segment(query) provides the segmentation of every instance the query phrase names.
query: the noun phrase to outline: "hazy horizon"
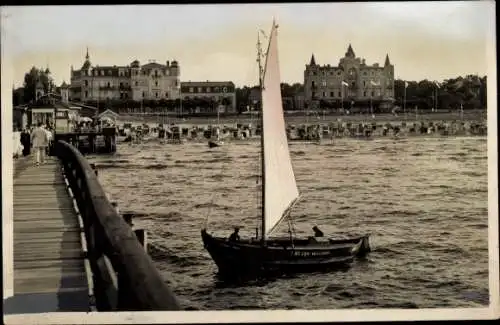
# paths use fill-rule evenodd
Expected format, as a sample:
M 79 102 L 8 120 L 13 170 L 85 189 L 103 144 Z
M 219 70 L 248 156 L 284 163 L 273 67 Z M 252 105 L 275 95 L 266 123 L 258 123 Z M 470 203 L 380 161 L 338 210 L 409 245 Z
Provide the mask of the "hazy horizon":
M 395 66 L 395 77 L 407 80 L 441 80 L 467 74 L 487 75 L 487 46 L 493 41 L 495 24 L 490 11 L 495 8 L 491 1 L 472 1 L 468 2 L 423 2 L 256 4 L 95 6 L 2 7 L 4 54 L 12 64 L 15 87 L 22 86 L 24 75 L 33 66 L 45 68 L 48 64 L 57 85 L 70 81 L 70 66 L 80 70 L 88 47 L 92 65 L 127 65 L 137 58 L 142 64 L 151 59 L 164 64 L 168 60 L 178 60 L 181 70 L 180 81 L 232 81 L 238 86 L 257 84 L 256 45 L 258 30 L 262 29 L 267 35 L 274 16 L 279 26 L 279 47 L 281 78 L 284 83 L 303 82 L 304 70 L 313 53 L 318 64 L 336 66 L 350 43 L 358 56 L 366 59 L 367 64 L 378 63 L 383 66 L 386 54 Z

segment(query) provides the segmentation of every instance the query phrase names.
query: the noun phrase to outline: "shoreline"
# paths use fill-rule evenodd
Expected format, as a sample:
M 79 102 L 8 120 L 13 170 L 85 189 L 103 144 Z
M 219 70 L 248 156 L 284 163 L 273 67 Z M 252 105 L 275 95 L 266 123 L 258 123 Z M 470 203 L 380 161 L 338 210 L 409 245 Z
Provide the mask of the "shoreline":
M 336 122 L 340 119 L 343 122 L 374 123 L 394 123 L 399 124 L 403 123 L 438 122 L 450 122 L 454 121 L 459 122 L 477 122 L 484 123 L 486 120 L 486 111 L 464 111 L 463 116 L 458 112 L 443 112 L 419 114 L 416 117 L 415 114 L 398 115 L 388 114 L 380 114 L 373 117 L 365 114 L 361 115 L 318 115 L 308 116 L 304 114 L 289 114 L 285 115 L 285 124 L 327 124 L 332 122 Z M 194 116 L 187 116 L 183 118 L 168 116 L 122 114 L 117 119 L 117 125 L 121 126 L 125 123 L 131 123 L 133 126 L 145 123 L 151 126 L 160 124 L 195 125 L 209 125 L 217 124 L 217 116 L 211 116 L 204 117 Z M 232 116 L 221 116 L 219 119 L 221 125 L 251 124 L 255 125 L 259 123 L 259 118 L 241 114 Z

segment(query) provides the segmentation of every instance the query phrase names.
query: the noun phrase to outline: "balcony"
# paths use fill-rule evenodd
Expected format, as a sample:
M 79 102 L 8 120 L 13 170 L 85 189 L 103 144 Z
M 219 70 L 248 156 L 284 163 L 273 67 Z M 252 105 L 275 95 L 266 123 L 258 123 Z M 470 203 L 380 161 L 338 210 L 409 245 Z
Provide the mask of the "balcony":
M 107 85 L 105 86 L 99 86 L 99 90 L 115 90 L 116 88 L 116 87 L 109 85 L 109 86 Z
M 131 86 L 129 85 L 120 85 L 119 88 L 119 90 L 124 91 L 131 91 Z

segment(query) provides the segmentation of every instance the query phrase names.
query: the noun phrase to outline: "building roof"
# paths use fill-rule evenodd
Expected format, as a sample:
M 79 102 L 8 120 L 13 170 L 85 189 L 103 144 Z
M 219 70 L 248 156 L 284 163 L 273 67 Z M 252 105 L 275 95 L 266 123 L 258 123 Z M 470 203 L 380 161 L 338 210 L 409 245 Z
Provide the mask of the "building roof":
M 70 102 L 66 103 L 62 101 L 62 96 L 54 93 L 50 93 L 40 97 L 36 102 L 28 105 L 28 109 L 47 108 L 71 108 L 73 109 L 77 107 L 80 109 L 84 108 L 93 110 L 93 111 L 97 112 L 97 108 L 92 106 L 87 105 L 80 103 Z
M 110 109 L 106 109 L 106 110 L 98 115 L 99 118 L 103 116 L 110 115 L 115 116 L 113 117 L 118 117 L 119 115 L 119 114 L 115 112 Z
M 187 82 L 181 82 L 181 86 L 186 87 L 205 87 L 230 86 L 234 87 L 234 83 L 231 81 L 189 81 Z

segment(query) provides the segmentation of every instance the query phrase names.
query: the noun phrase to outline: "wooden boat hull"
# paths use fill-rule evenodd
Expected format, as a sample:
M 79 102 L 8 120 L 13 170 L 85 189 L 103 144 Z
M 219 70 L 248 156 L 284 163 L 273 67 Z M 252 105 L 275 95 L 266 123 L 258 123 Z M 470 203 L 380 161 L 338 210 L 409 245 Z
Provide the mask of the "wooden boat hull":
M 289 238 L 268 240 L 264 247 L 261 242 L 256 240 L 243 240 L 236 242 L 231 242 L 224 238 L 215 237 L 202 230 L 202 237 L 204 245 L 219 269 L 219 275 L 230 276 L 257 274 L 261 275 L 272 274 L 301 273 L 328 269 L 347 268 L 356 256 L 362 256 L 370 251 L 368 235 L 346 240 L 332 240 L 316 241 L 309 239 L 294 239 L 294 246 Z
M 209 141 L 208 144 L 210 148 L 218 147 L 222 145 L 222 142 L 218 141 Z

